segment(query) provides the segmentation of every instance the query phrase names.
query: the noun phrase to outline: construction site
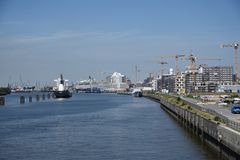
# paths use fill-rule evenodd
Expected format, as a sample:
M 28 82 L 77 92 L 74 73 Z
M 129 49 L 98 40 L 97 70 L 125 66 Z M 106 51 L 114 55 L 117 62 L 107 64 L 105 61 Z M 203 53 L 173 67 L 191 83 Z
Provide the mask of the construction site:
M 203 62 L 210 61 L 208 62 L 215 61 L 221 61 L 225 59 L 220 58 L 216 58 L 210 57 L 204 58 L 196 56 L 191 50 L 189 55 L 183 54 L 178 54 L 162 56 L 160 61 L 156 61 L 156 63 L 160 64 L 160 74 L 157 76 L 148 77 L 150 79 L 153 81 L 148 81 L 145 83 L 152 83 L 153 90 L 160 92 L 169 93 L 174 93 L 180 95 L 199 94 L 203 94 L 210 93 L 208 94 L 219 93 L 240 93 L 240 89 L 238 73 L 238 51 L 239 43 L 235 43 L 231 44 L 220 44 L 221 48 L 225 48 L 230 47 L 234 49 L 234 59 L 232 64 L 228 65 L 221 66 L 217 65 L 200 64 Z M 175 66 L 175 72 L 171 67 L 168 73 L 163 73 L 166 69 L 165 65 L 167 65 L 170 60 L 174 60 Z M 181 61 L 185 61 L 184 60 L 189 62 L 189 64 L 184 71 L 180 69 Z

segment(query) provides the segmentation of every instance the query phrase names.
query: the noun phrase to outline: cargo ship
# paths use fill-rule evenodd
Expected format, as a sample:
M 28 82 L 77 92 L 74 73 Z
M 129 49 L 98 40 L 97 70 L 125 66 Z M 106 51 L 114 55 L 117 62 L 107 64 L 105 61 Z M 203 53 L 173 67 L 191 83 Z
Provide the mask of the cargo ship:
M 54 89 L 54 94 L 55 98 L 68 98 L 72 97 L 72 93 L 68 90 L 68 88 L 67 84 L 68 80 L 64 80 L 63 77 L 62 73 L 60 76 L 60 78 L 57 78 L 59 79 L 54 80 L 57 84 L 57 85 Z

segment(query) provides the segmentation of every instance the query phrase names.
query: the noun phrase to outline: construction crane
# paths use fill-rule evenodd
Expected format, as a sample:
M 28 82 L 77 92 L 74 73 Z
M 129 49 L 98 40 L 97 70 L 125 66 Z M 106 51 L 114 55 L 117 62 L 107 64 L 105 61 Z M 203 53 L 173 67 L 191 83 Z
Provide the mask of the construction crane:
M 196 61 L 197 57 L 196 57 L 191 53 L 189 57 L 187 58 L 186 59 L 186 60 L 190 60 L 190 64 L 189 69 L 191 73 L 195 74 L 196 68 Z
M 238 80 L 238 48 L 240 44 L 238 43 L 234 43 L 232 44 L 221 44 L 220 46 L 221 48 L 230 47 L 234 48 L 234 80 L 236 84 Z
M 176 70 L 176 75 L 180 73 L 179 64 L 178 62 L 180 57 L 185 57 L 185 55 L 184 54 L 180 55 L 181 54 L 177 54 L 175 55 L 161 56 L 161 58 L 175 58 L 176 62 L 176 68 L 175 72 Z
M 186 60 L 190 60 L 190 64 L 189 69 L 192 71 L 196 70 L 196 61 L 199 60 L 218 60 L 219 61 L 224 59 L 220 58 L 199 58 L 193 55 L 193 54 L 192 52 L 188 58 L 186 58 Z

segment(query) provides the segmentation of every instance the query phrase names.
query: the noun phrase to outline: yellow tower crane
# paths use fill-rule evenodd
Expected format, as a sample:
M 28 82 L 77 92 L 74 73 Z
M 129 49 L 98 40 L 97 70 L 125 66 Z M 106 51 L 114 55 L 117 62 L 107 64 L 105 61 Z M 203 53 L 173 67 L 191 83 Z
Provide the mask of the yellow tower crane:
M 220 46 L 221 48 L 230 47 L 234 48 L 234 82 L 237 83 L 238 79 L 238 48 L 240 44 L 238 43 L 235 43 L 231 44 L 221 44 Z

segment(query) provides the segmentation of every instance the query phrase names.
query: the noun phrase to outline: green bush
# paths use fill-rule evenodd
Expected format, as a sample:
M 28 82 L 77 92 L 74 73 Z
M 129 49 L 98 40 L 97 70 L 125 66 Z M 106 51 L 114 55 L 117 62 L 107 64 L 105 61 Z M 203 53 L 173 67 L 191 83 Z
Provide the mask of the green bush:
M 219 121 L 220 122 L 221 121 L 220 117 L 216 116 L 214 117 L 214 121 Z
M 177 97 L 177 98 L 178 103 L 181 99 L 180 97 Z
M 192 110 L 192 107 L 190 106 L 188 106 L 187 109 Z
M 190 94 L 186 96 L 189 98 L 193 98 L 193 95 Z
M 231 98 L 235 98 L 239 97 L 237 93 L 232 93 L 231 96 Z

